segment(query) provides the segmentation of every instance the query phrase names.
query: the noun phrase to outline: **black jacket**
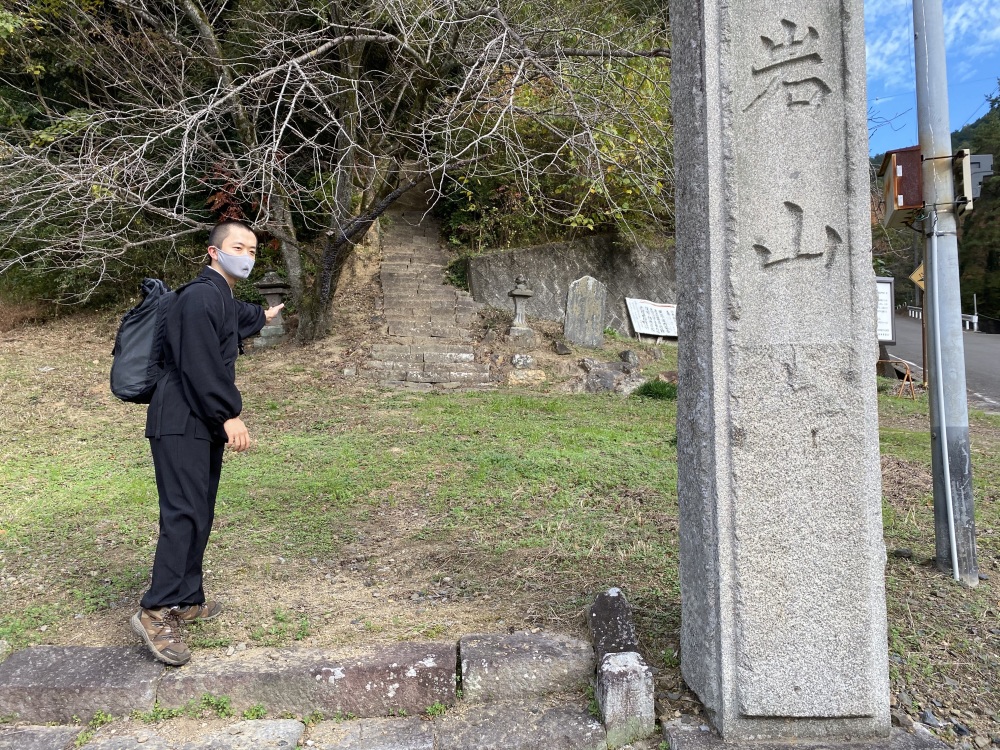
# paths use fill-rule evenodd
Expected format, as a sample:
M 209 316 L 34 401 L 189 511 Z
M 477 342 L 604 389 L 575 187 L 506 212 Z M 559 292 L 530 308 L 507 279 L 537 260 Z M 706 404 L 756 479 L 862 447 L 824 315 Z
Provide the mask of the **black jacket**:
M 206 266 L 195 280 L 178 291 L 177 299 L 167 313 L 164 345 L 167 374 L 157 385 L 147 411 L 145 437 L 188 434 L 189 420 L 193 420 L 194 438 L 224 442 L 228 440 L 222 423 L 241 414 L 243 401 L 235 383 L 235 365 L 242 339 L 258 333 L 266 322 L 262 306 L 235 300 L 223 275 Z

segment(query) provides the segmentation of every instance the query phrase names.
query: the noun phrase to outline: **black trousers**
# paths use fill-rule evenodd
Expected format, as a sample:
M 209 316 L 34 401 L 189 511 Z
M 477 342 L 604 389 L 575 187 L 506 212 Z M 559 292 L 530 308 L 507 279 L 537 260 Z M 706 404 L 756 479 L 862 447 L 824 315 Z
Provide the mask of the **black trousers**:
M 203 558 L 212 527 L 225 443 L 193 438 L 193 430 L 184 435 L 164 435 L 158 438 L 150 438 L 160 509 L 159 536 L 154 559 L 151 585 L 139 604 L 146 609 L 204 603 L 205 599 L 203 588 Z

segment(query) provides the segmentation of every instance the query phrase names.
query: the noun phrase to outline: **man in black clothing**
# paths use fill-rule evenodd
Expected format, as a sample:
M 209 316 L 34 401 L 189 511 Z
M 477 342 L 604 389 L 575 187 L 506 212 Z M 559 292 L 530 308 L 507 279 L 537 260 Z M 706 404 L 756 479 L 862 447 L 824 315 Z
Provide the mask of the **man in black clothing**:
M 147 412 L 145 435 L 150 441 L 159 498 L 160 530 L 153 566 L 151 586 L 140 602 L 141 609 L 131 618 L 132 629 L 145 641 L 155 658 L 172 665 L 182 665 L 190 659 L 190 652 L 178 634 L 179 624 L 215 618 L 223 611 L 220 602 L 206 600 L 202 585 L 202 564 L 213 521 L 224 447 L 241 453 L 250 447 L 249 432 L 241 419 L 242 399 L 235 383 L 235 364 L 244 338 L 257 333 L 283 306 L 267 309 L 234 299 L 232 290 L 238 279 L 247 277 L 252 269 L 257 247 L 256 235 L 245 223 L 229 221 L 217 225 L 210 234 L 208 253 L 212 261 L 193 282 L 181 288 L 166 317 L 164 349 L 167 373 L 157 385 Z

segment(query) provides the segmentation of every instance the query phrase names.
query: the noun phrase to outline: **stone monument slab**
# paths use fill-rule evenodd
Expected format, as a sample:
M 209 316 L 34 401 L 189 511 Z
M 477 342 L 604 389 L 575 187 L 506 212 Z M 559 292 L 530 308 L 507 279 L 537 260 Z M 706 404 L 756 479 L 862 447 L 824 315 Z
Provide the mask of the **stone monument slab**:
M 607 292 L 606 286 L 593 277 L 584 276 L 571 284 L 568 292 L 564 330 L 565 339 L 580 346 L 595 347 L 602 345 L 606 316 Z
M 888 679 L 875 366 L 875 296 L 870 256 L 870 221 L 862 0 L 717 0 L 696 4 L 672 0 L 675 147 L 677 151 L 677 224 L 680 350 L 678 420 L 678 489 L 681 520 L 682 672 L 725 740 L 830 737 L 875 738 L 889 735 Z
M 165 668 L 141 648 L 36 646 L 15 652 L 0 665 L 0 715 L 13 715 L 22 721 L 70 723 L 76 716 L 85 723 L 99 710 L 116 715 L 128 714 L 134 710 L 149 711 L 154 706 L 156 686 Z

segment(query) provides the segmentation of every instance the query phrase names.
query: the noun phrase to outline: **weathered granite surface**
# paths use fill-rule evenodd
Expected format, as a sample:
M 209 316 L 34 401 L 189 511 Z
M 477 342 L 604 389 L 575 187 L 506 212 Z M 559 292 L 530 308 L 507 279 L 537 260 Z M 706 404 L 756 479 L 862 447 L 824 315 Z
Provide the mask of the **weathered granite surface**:
M 638 639 L 634 623 L 632 608 L 621 590 L 617 588 L 612 588 L 597 596 L 588 613 L 588 620 L 598 663 L 602 662 L 605 654 L 638 651 Z
M 523 698 L 529 696 L 581 689 L 589 683 L 594 671 L 594 654 L 589 644 L 569 637 L 549 634 L 516 633 L 511 635 L 471 635 L 462 638 L 459 645 L 462 664 L 462 681 L 463 699 L 468 702 L 488 701 Z
M 434 750 L 434 723 L 418 717 L 400 718 L 368 719 L 340 722 L 324 722 L 314 728 L 310 735 L 314 750 Z
M 557 708 L 543 709 L 535 704 L 507 704 L 488 704 L 471 708 L 460 715 L 446 717 L 437 723 L 437 750 L 607 750 L 604 727 L 585 711 L 577 708 Z
M 794 743 L 795 750 L 946 750 L 948 746 L 943 742 L 925 734 L 911 734 L 894 728 L 889 736 L 865 741 L 845 741 L 838 739 L 807 741 L 799 741 Z M 701 731 L 698 725 L 683 725 L 678 722 L 670 722 L 663 727 L 663 735 L 671 750 L 788 750 L 790 743 L 751 741 L 736 743 L 724 742 L 719 735 L 711 731 Z
M 210 733 L 200 739 L 183 742 L 151 731 L 140 730 L 124 736 L 94 738 L 85 747 L 97 750 L 292 750 L 297 746 L 304 733 L 304 725 L 296 720 L 257 720 L 240 722 L 222 730 Z
M 156 685 L 165 668 L 141 648 L 37 646 L 15 652 L 0 664 L 0 715 L 13 715 L 22 721 L 70 723 L 75 716 L 86 722 L 99 710 L 116 715 L 127 714 L 134 710 L 149 711 L 154 705 Z
M 607 734 L 608 747 L 612 750 L 626 746 L 635 741 L 651 736 L 656 730 L 656 723 L 653 674 L 639 653 L 633 652 L 605 654 L 598 668 L 595 697 L 602 714 Z
M 454 643 L 402 643 L 372 654 L 335 660 L 320 650 L 278 651 L 189 664 L 164 676 L 156 697 L 163 707 L 178 707 L 206 693 L 230 696 L 234 711 L 240 711 L 262 703 L 271 715 L 286 712 L 305 714 L 317 709 L 325 715 L 348 714 L 358 717 L 375 717 L 393 715 L 403 711 L 417 715 L 434 703 L 453 704 L 456 697 L 457 651 Z
M 863 12 L 862 0 L 733 0 L 696 4 L 671 0 L 676 174 L 679 316 L 678 488 L 681 524 L 682 672 L 727 741 L 793 737 L 882 737 L 889 734 L 888 680 L 875 370 L 875 286 L 871 267 Z
M 67 750 L 74 747 L 74 741 L 83 729 L 78 726 L 62 727 L 30 726 L 0 728 L 0 750 Z

